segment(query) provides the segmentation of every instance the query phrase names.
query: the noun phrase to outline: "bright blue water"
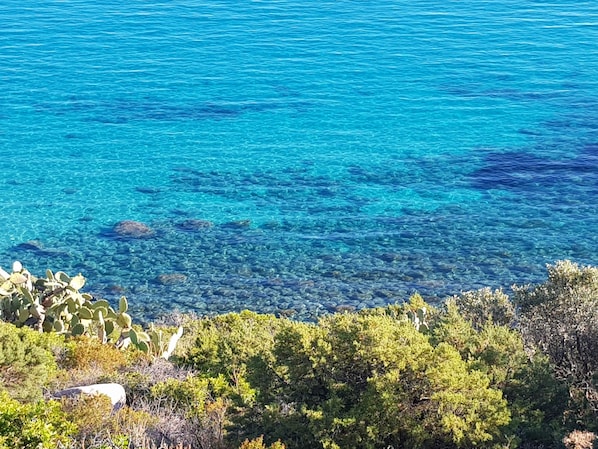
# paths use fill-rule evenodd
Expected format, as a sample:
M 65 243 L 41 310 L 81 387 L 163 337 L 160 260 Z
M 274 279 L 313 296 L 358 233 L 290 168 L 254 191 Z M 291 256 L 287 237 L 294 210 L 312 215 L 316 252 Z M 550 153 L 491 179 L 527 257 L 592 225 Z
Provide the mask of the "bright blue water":
M 4 1 L 0 4 L 0 141 L 3 194 L 0 209 L 0 265 L 9 266 L 15 258 L 40 275 L 47 267 L 86 275 L 89 290 L 111 299 L 125 293 L 138 316 L 152 317 L 174 309 L 213 313 L 247 308 L 271 313 L 293 308 L 301 319 L 342 306 L 367 307 L 405 300 L 415 290 L 431 300 L 482 286 L 501 287 L 545 280 L 545 264 L 564 258 L 595 265 L 598 236 L 598 3 L 593 1 L 447 0 L 307 1 L 170 0 L 166 1 L 66 0 Z M 156 231 L 150 239 L 121 239 L 110 230 L 120 220 L 141 220 Z M 210 220 L 213 228 L 189 231 L 183 223 L 190 219 Z M 157 278 L 162 274 L 184 274 L 183 281 L 167 286 Z M 249 227 L 229 224 L 250 219 Z

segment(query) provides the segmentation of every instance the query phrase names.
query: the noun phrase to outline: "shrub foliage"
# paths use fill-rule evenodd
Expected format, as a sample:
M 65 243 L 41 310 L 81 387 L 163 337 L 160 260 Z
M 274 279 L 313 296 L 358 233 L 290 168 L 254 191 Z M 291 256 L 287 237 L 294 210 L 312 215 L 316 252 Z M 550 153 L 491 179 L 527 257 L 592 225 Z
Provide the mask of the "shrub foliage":
M 57 370 L 57 365 L 51 349 L 58 344 L 58 339 L 54 339 L 50 336 L 40 333 L 28 328 L 18 328 L 11 324 L 0 321 L 0 385 L 4 388 L 16 399 L 27 401 L 41 399 L 42 392 L 41 388 L 47 385 L 54 376 Z
M 515 300 L 521 310 L 521 330 L 529 344 L 538 349 L 548 356 L 559 378 L 569 382 L 571 396 L 578 404 L 579 412 L 583 415 L 595 416 L 598 410 L 598 267 L 582 267 L 569 261 L 562 261 L 548 267 L 548 279 L 545 283 L 535 286 L 515 287 Z M 598 423 L 592 427 L 598 429 Z
M 244 448 L 296 449 L 459 448 L 561 448 L 564 435 L 590 434 L 598 424 L 597 366 L 598 362 L 598 268 L 580 267 L 566 260 L 549 267 L 547 282 L 534 286 L 515 287 L 514 304 L 502 290 L 481 289 L 451 297 L 439 308 L 433 308 L 416 293 L 408 303 L 351 313 L 340 313 L 322 317 L 313 324 L 246 311 L 208 318 L 185 318 L 185 330 L 173 361 L 139 356 L 140 352 L 104 344 L 102 339 L 52 333 L 46 334 L 0 321 L 0 448 L 64 448 L 227 449 Z M 91 397 L 59 402 L 40 400 L 58 373 L 61 383 L 69 386 L 80 380 L 123 383 L 128 395 L 128 406 L 113 414 L 109 401 Z M 23 279 L 12 273 L 13 281 L 20 285 Z

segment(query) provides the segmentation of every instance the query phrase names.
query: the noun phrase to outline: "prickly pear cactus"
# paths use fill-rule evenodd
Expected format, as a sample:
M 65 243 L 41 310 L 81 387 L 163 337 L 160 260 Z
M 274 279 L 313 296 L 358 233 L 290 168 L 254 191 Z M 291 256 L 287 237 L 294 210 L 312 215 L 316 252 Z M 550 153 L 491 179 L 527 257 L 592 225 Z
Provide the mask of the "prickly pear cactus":
M 426 319 L 427 317 L 427 311 L 426 307 L 420 307 L 413 311 L 409 310 L 407 313 L 407 317 L 413 324 L 418 331 L 425 332 L 429 331 L 429 326 Z
M 130 329 L 128 332 L 128 337 L 132 345 L 143 352 L 154 358 L 160 357 L 166 359 L 170 357 L 183 333 L 183 328 L 179 327 L 176 333 L 166 339 L 164 332 L 151 326 L 147 332 Z
M 61 271 L 54 273 L 50 270 L 46 270 L 46 277 L 36 277 L 24 268 L 20 262 L 14 262 L 11 274 L 0 268 L 0 319 L 13 323 L 19 326 L 27 325 L 40 331 L 53 332 L 74 336 L 81 335 L 96 336 L 103 342 L 117 342 L 122 334 L 131 328 L 132 320 L 127 313 L 128 306 L 126 298 L 120 298 L 118 311 L 114 310 L 106 300 L 95 300 L 90 294 L 79 291 L 85 286 L 85 278 L 80 274 L 72 277 Z
M 179 328 L 175 334 L 166 339 L 162 330 L 157 330 L 151 327 L 147 332 L 133 329 L 131 317 L 128 313 L 128 302 L 125 296 L 121 297 L 116 311 L 105 299 L 95 300 L 90 294 L 79 291 L 85 286 L 85 278 L 80 274 L 72 277 L 61 271 L 54 273 L 50 270 L 46 270 L 46 277 L 35 277 L 18 262 L 14 262 L 11 274 L 0 268 L 0 320 L 10 322 L 18 326 L 30 326 L 41 332 L 54 332 L 70 336 L 86 335 L 97 338 L 104 343 L 112 343 L 121 348 L 131 345 L 153 357 L 169 358 L 182 334 L 183 328 Z

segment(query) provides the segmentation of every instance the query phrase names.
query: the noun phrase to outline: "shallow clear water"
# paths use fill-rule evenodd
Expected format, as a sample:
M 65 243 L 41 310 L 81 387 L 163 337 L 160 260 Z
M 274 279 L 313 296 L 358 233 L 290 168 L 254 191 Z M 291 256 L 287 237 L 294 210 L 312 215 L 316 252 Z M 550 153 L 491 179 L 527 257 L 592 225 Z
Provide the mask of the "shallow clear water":
M 595 265 L 598 239 L 598 6 L 596 2 L 447 1 L 183 1 L 3 1 L 0 8 L 0 140 L 3 198 L 0 204 L 0 266 L 19 259 L 34 273 L 50 268 L 86 275 L 89 290 L 112 300 L 125 293 L 137 315 L 150 318 L 174 309 L 208 314 L 246 308 L 266 312 L 294 311 L 302 319 L 343 306 L 368 307 L 404 300 L 415 290 L 431 300 L 482 286 L 501 287 L 544 280 L 546 264 L 564 258 Z M 120 239 L 111 229 L 121 220 L 138 220 L 156 231 L 146 239 Z M 211 228 L 188 229 L 191 218 L 211 221 Z

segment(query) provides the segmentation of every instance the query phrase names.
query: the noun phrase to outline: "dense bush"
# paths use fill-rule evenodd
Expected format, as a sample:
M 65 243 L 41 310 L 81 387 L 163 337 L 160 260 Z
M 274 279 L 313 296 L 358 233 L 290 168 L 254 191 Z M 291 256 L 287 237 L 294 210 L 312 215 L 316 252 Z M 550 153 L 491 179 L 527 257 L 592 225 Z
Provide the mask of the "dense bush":
M 121 448 L 248 449 L 371 449 L 383 447 L 436 448 L 507 448 L 542 449 L 562 447 L 563 435 L 571 434 L 566 443 L 572 445 L 598 426 L 596 395 L 598 269 L 560 262 L 549 268 L 548 282 L 535 286 L 514 287 L 517 310 L 503 291 L 486 289 L 454 295 L 441 308 L 431 308 L 417 293 L 405 304 L 322 317 L 317 323 L 304 323 L 246 311 L 209 318 L 184 318 L 185 333 L 171 362 L 131 349 L 118 349 L 97 338 L 41 333 L 0 322 L 0 447 L 87 449 Z M 96 382 L 119 382 L 127 389 L 128 406 L 112 414 L 109 401 L 94 397 L 61 401 L 38 401 L 46 390 Z M 133 327 L 137 339 L 145 333 Z
M 564 384 L 555 379 L 547 358 L 541 354 L 529 355 L 525 348 L 521 333 L 513 327 L 496 323 L 492 315 L 483 314 L 478 316 L 482 321 L 476 323 L 470 312 L 462 313 L 461 310 L 489 310 L 485 302 L 495 303 L 495 296 L 487 294 L 487 290 L 476 292 L 468 292 L 460 297 L 447 300 L 443 310 L 432 330 L 432 341 L 436 344 L 444 341 L 459 351 L 463 359 L 467 361 L 470 367 L 484 373 L 490 378 L 492 387 L 500 389 L 507 400 L 512 419 L 511 424 L 505 432 L 505 437 L 524 442 L 530 447 L 557 447 L 562 434 L 561 422 L 566 409 L 567 392 Z M 498 316 L 497 323 L 505 323 L 502 312 Z M 469 300 L 473 300 L 475 307 L 470 307 Z
M 573 401 L 572 421 L 581 423 L 594 430 L 598 430 L 598 267 L 582 267 L 568 261 L 562 261 L 548 267 L 548 279 L 545 283 L 535 286 L 515 287 L 515 300 L 520 310 L 520 329 L 528 344 L 548 356 L 559 378 L 570 384 L 570 395 Z
M 43 387 L 47 385 L 57 372 L 57 366 L 52 349 L 60 344 L 59 339 L 53 336 L 40 333 L 28 328 L 18 328 L 11 324 L 0 321 L 0 385 L 8 391 L 13 398 L 26 401 L 41 399 Z
M 254 410 L 254 430 L 280 439 L 290 448 L 374 448 L 392 445 L 396 447 L 461 447 L 481 444 L 493 439 L 509 421 L 509 413 L 501 392 L 489 387 L 489 379 L 484 373 L 469 369 L 456 350 L 444 343 L 433 348 L 425 335 L 417 331 L 410 321 L 382 315 L 341 314 L 323 318 L 317 325 L 287 322 L 276 336 L 274 350 L 275 359 L 270 378 L 269 393 L 262 397 L 271 399 Z
M 515 309 L 507 294 L 500 289 L 492 291 L 489 287 L 484 289 L 464 292 L 447 300 L 449 302 L 453 302 L 459 311 L 459 313 L 475 327 L 478 328 L 484 325 L 488 321 L 498 325 L 508 325 L 512 324 L 515 318 Z
M 68 421 L 58 402 L 52 401 L 47 402 L 39 401 L 34 403 L 24 404 L 14 399 L 5 391 L 0 391 L 0 449 L 55 449 L 59 443 L 65 444 L 69 442 L 69 436 L 75 433 L 77 427 Z
M 245 440 L 241 445 L 239 449 L 285 449 L 285 445 L 278 441 L 267 447 L 263 444 L 263 435 L 257 438 L 252 440 Z
M 72 339 L 67 343 L 64 356 L 61 365 L 70 370 L 96 370 L 102 373 L 109 373 L 114 372 L 128 363 L 124 352 L 111 345 L 106 345 L 97 339 L 86 336 L 80 336 Z
M 71 447 L 90 448 L 97 447 L 106 448 L 113 448 L 116 442 L 120 442 L 123 449 L 142 447 L 149 442 L 148 436 L 153 433 L 157 418 L 142 410 L 134 410 L 126 406 L 112 413 L 112 404 L 107 396 L 83 396 L 76 398 L 62 398 L 61 406 L 66 415 L 66 419 L 75 425 L 77 430 L 69 442 Z
M 274 344 L 274 339 L 284 320 L 276 318 L 272 315 L 263 315 L 245 310 L 239 313 L 234 313 L 191 321 L 187 323 L 188 330 L 180 345 L 185 354 L 181 359 L 183 363 L 209 375 L 216 375 L 226 373 L 233 377 L 236 369 L 241 366 L 246 366 L 256 355 L 270 352 Z

